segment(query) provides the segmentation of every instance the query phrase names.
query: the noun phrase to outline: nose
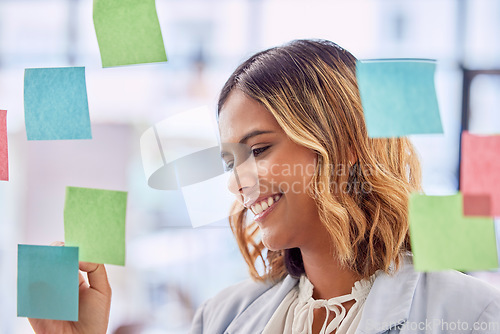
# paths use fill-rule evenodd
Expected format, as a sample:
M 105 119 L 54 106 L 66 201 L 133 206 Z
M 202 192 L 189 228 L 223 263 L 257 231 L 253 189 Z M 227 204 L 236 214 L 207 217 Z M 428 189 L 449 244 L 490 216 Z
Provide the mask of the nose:
M 242 203 L 247 202 L 249 199 L 258 197 L 259 187 L 259 183 L 257 171 L 255 166 L 249 161 L 245 161 L 245 162 L 235 167 L 232 171 L 228 181 L 228 187 L 229 191 L 236 195 L 238 199 L 240 199 Z

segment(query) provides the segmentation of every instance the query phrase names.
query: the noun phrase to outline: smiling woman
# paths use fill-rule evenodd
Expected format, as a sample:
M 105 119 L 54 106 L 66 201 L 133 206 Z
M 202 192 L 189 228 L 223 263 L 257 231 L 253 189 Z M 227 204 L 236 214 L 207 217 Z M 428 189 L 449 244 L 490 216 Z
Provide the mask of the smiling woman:
M 372 139 L 368 137 L 355 75 L 356 59 L 346 50 L 331 42 L 322 40 L 299 40 L 257 53 L 237 68 L 223 87 L 218 104 L 219 129 L 222 146 L 246 145 L 248 154 L 254 156 L 255 169 L 248 166 L 250 159 L 237 159 L 229 152 L 222 153 L 226 166 L 233 173 L 228 186 L 238 200 L 235 204 L 238 213 L 230 218 L 230 224 L 253 279 L 227 289 L 199 308 L 191 333 L 312 333 L 397 332 L 407 324 L 436 318 L 445 321 L 462 321 L 489 320 L 490 315 L 500 312 L 500 294 L 489 287 L 457 272 L 423 274 L 413 271 L 409 236 L 408 199 L 411 192 L 420 190 L 420 169 L 418 159 L 409 140 L 405 138 Z M 467 290 L 475 301 L 473 310 L 457 307 L 457 296 Z M 250 209 L 254 216 L 250 223 L 246 216 Z M 264 270 L 257 270 L 259 260 Z
M 406 139 L 370 139 L 367 135 L 355 77 L 355 58 L 345 50 L 330 42 L 298 41 L 285 47 L 264 51 L 249 59 L 236 70 L 223 88 L 219 102 L 219 124 L 222 142 L 231 141 L 249 131 L 270 130 L 274 135 L 256 136 L 248 143 L 253 149 L 271 144 L 271 151 L 256 158 L 261 171 L 272 171 L 273 177 L 259 178 L 258 185 L 286 195 L 282 201 L 283 216 L 274 218 L 281 224 L 260 224 L 263 245 L 268 249 L 265 274 L 260 276 L 255 269 L 256 254 L 263 261 L 262 253 L 251 252 L 246 245 L 263 250 L 259 244 L 253 245 L 253 226 L 243 224 L 245 211 L 232 221 L 233 228 L 254 278 L 279 280 L 287 273 L 282 266 L 287 266 L 297 276 L 304 272 L 302 259 L 312 243 L 316 248 L 321 239 L 340 263 L 363 277 L 368 277 L 380 268 L 387 271 L 391 263 L 399 264 L 401 254 L 409 249 L 407 215 L 407 200 L 409 192 L 419 189 L 420 175 L 419 164 L 410 142 Z M 293 229 L 294 238 L 302 239 L 274 246 L 272 240 L 285 238 L 285 234 L 270 232 L 278 228 Z M 245 197 L 251 197 L 254 184 L 241 184 L 239 189 Z M 303 173 L 285 173 L 290 165 Z M 310 165 L 317 167 L 311 171 Z

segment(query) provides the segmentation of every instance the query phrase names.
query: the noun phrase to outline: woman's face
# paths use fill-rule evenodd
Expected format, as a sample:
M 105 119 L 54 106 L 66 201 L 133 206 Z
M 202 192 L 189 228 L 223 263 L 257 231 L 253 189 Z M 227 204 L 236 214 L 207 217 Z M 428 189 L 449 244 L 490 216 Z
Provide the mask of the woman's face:
M 307 189 L 315 169 L 316 153 L 291 141 L 268 110 L 258 102 L 248 97 L 238 89 L 233 89 L 219 113 L 219 124 L 222 147 L 234 147 L 236 143 L 246 144 L 254 157 L 257 168 L 252 168 L 234 161 L 234 155 L 228 150 L 223 154 L 223 158 L 233 173 L 229 183 L 229 189 L 241 198 L 246 206 L 255 214 L 254 220 L 259 224 L 263 243 L 269 250 L 278 250 L 296 247 L 303 247 L 316 240 L 325 231 L 320 222 L 316 203 L 308 194 Z

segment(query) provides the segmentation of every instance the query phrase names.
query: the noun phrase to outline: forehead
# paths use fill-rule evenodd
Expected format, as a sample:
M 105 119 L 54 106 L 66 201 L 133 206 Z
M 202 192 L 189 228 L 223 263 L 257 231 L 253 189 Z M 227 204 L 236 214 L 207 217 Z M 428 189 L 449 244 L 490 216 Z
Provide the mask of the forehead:
M 269 130 L 278 132 L 282 131 L 274 117 L 265 107 L 255 100 L 246 96 L 241 90 L 234 89 L 229 95 L 226 101 L 220 111 L 219 116 L 219 129 L 221 142 L 231 143 L 236 143 L 246 134 L 255 130 Z

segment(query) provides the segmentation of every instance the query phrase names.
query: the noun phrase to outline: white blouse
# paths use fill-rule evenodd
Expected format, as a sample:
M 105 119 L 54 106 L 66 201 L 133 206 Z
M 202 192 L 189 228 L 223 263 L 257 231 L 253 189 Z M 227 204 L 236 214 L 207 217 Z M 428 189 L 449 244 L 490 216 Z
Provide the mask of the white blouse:
M 314 314 L 314 309 L 324 307 L 326 310 L 326 317 L 323 325 L 320 334 L 328 334 L 336 330 L 336 334 L 349 334 L 354 333 L 358 326 L 361 316 L 365 300 L 372 286 L 378 272 L 368 278 L 355 282 L 350 294 L 335 297 L 328 300 L 320 299 L 316 300 L 312 297 L 314 287 L 306 275 L 301 275 L 299 283 L 284 298 L 266 326 L 262 334 L 290 333 L 295 334 L 311 334 Z M 346 314 L 346 310 L 342 304 L 355 299 L 355 302 Z M 328 324 L 328 319 L 332 311 L 336 314 Z

